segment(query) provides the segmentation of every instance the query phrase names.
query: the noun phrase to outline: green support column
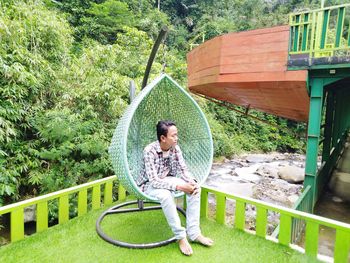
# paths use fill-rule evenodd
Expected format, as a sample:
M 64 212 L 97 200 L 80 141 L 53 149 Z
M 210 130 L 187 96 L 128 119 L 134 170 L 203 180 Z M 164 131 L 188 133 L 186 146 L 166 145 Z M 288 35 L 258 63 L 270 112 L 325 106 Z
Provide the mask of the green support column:
M 345 106 L 345 117 L 344 119 L 345 129 L 349 128 L 350 114 L 349 116 L 350 112 L 350 104 L 348 103 L 346 103 Z M 350 90 L 348 90 L 345 95 L 344 97 L 345 101 L 349 102 L 350 98 Z
M 332 136 L 332 144 L 334 147 L 337 143 L 337 132 L 339 128 L 339 92 L 335 91 L 334 96 L 334 107 L 335 111 L 334 116 Z
M 322 158 L 322 162 L 327 162 L 329 159 L 330 153 L 331 147 L 332 149 L 331 140 L 333 126 L 334 108 L 334 96 L 332 91 L 329 91 L 327 95 L 326 113 L 325 126 L 324 135 L 325 139 L 324 140 Z
M 317 159 L 319 146 L 320 134 L 320 130 L 322 109 L 323 93 L 323 89 L 324 83 L 322 78 L 313 78 L 311 82 L 310 106 L 309 113 L 308 132 L 307 141 L 306 161 L 305 172 L 305 178 L 304 185 L 305 189 L 309 184 L 311 187 L 313 201 L 313 204 L 315 204 L 317 191 L 316 181 L 317 167 Z

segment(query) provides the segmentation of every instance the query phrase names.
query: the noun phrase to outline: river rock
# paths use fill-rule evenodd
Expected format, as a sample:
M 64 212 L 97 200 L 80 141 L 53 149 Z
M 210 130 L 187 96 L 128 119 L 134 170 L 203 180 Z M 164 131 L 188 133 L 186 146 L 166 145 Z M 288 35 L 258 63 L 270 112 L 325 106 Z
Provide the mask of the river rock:
M 299 167 L 287 165 L 279 168 L 278 173 L 279 177 L 288 182 L 293 183 L 298 183 L 303 182 L 305 177 L 304 170 L 304 169 Z
M 300 196 L 302 185 L 298 185 L 290 184 L 285 181 L 280 179 L 276 179 L 264 178 L 261 182 L 253 187 L 253 198 L 287 207 L 292 207 L 294 204 L 294 200 Z
M 350 190 L 349 192 L 350 186 L 350 173 L 346 173 L 337 171 L 336 170 L 333 174 L 329 184 L 330 188 L 336 196 L 338 196 L 342 199 L 348 201 L 350 201 Z
M 299 198 L 299 196 L 297 195 L 292 195 L 288 197 L 288 199 L 292 206 L 294 205 Z
M 36 205 L 31 205 L 33 206 L 25 207 L 24 210 L 24 223 L 36 221 Z
M 261 165 L 256 171 L 255 173 L 264 177 L 277 178 L 279 178 L 278 173 L 278 169 L 269 165 Z
M 246 161 L 249 163 L 254 163 L 271 162 L 274 158 L 274 157 L 269 155 L 263 154 L 251 154 L 246 157 Z
M 339 172 L 350 173 L 350 150 L 348 149 L 346 149 L 346 151 L 342 156 L 341 160 L 339 162 L 337 168 L 341 171 Z
M 258 164 L 253 164 L 252 166 L 246 167 L 236 168 L 234 171 L 237 175 L 240 178 L 247 181 L 257 183 L 259 182 L 261 178 L 255 173 L 257 169 L 260 165 Z

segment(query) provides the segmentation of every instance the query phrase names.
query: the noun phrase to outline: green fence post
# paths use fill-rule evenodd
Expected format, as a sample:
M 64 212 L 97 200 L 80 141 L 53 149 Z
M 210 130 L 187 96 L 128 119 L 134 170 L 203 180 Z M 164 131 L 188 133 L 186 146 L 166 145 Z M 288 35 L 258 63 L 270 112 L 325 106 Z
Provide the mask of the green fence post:
M 99 185 L 95 186 L 93 186 L 92 195 L 92 209 L 94 210 L 100 208 L 101 196 L 101 188 L 100 190 L 101 186 Z
M 104 193 L 104 205 L 106 206 L 112 204 L 113 200 L 112 199 L 112 192 L 113 182 L 108 182 L 105 184 Z
M 279 243 L 280 243 L 287 246 L 289 245 L 291 238 L 292 219 L 291 216 L 285 214 L 281 214 L 280 219 L 279 238 Z
M 237 200 L 236 199 L 236 203 L 235 220 L 235 226 L 237 229 L 244 230 L 245 228 L 245 203 L 241 201 Z
M 261 237 L 265 237 L 266 235 L 267 217 L 267 209 L 261 207 L 257 207 L 256 225 L 256 235 Z
M 87 190 L 86 188 L 79 191 L 78 196 L 78 216 L 79 216 L 83 215 L 87 213 Z
M 23 239 L 24 237 L 24 213 L 23 208 L 19 208 L 19 209 L 12 211 L 10 215 L 11 219 L 10 218 L 11 230 L 11 242 L 17 241 Z
M 226 204 L 226 199 L 224 194 L 216 194 L 216 221 L 221 224 L 225 224 L 225 220 Z
M 68 195 L 64 195 L 64 196 L 59 197 L 59 224 L 61 224 L 67 222 L 69 219 L 69 202 Z
M 124 200 L 126 197 L 126 191 L 124 187 L 120 184 L 120 183 L 119 181 L 118 188 L 118 200 Z
M 338 263 L 344 262 L 344 263 L 348 262 L 348 258 L 350 246 L 350 233 L 339 229 L 337 229 L 336 233 L 336 237 L 334 253 L 334 262 L 336 263 L 340 262 Z
M 37 216 L 36 227 L 37 227 L 36 231 L 39 232 L 40 232 L 47 229 L 48 227 L 48 205 L 47 201 L 43 201 L 45 202 L 38 203 L 37 206 Z
M 307 255 L 317 258 L 318 246 L 318 240 L 319 228 L 319 224 L 308 221 L 306 224 L 305 243 L 305 251 Z
M 200 209 L 200 213 L 201 217 L 207 218 L 208 214 L 208 192 L 202 188 L 201 193 Z

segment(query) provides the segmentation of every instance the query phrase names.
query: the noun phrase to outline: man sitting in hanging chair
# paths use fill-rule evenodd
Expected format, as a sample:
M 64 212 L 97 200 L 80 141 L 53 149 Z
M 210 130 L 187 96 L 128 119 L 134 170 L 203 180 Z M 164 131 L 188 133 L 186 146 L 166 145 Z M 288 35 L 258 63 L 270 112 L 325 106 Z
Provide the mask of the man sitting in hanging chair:
M 177 144 L 178 140 L 177 128 L 174 122 L 168 121 L 159 121 L 156 127 L 158 140 L 145 147 L 144 152 L 144 161 L 143 168 L 137 182 L 138 185 L 146 194 L 159 200 L 167 221 L 179 243 L 179 247 L 182 253 L 189 256 L 194 253 L 188 241 L 186 235 L 192 242 L 197 242 L 205 246 L 212 246 L 213 240 L 202 235 L 199 227 L 200 221 L 200 187 L 189 172 L 183 158 L 180 148 Z M 182 227 L 173 196 L 176 191 L 183 191 L 187 196 L 186 223 L 186 229 Z

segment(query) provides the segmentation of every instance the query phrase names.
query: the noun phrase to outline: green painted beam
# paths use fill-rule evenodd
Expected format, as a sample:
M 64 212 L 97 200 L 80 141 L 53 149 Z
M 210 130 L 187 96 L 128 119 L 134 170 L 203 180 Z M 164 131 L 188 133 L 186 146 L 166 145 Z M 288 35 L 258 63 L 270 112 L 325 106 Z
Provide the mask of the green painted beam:
M 21 208 L 11 212 L 10 217 L 11 217 L 10 221 L 11 227 L 11 242 L 14 242 L 20 240 L 24 238 L 24 212 L 23 208 Z
M 236 200 L 235 218 L 235 226 L 237 229 L 244 230 L 245 228 L 245 202 L 239 201 L 241 200 Z
M 279 243 L 283 244 L 288 246 L 291 241 L 292 222 L 292 219 L 290 215 L 282 214 L 280 216 L 280 226 L 279 239 Z
M 299 27 L 301 26 L 297 25 L 295 26 L 294 27 L 294 36 L 293 51 L 298 51 L 299 37 Z M 296 23 L 299 23 L 300 19 L 300 17 L 298 14 L 296 17 Z
M 200 213 L 201 217 L 207 218 L 208 214 L 208 191 L 204 190 L 203 189 L 202 187 L 201 192 L 201 196 L 200 209 Z
M 267 218 L 267 209 L 259 207 L 257 207 L 256 225 L 256 232 L 257 236 L 264 237 L 266 236 Z
M 342 36 L 344 21 L 344 16 L 345 18 L 344 12 L 345 14 L 345 8 L 343 7 L 341 8 L 339 8 L 338 13 L 337 21 L 336 34 L 335 43 L 335 47 L 339 47 L 341 38 Z
M 332 91 L 328 91 L 327 94 L 326 111 L 325 124 L 325 128 L 324 133 L 325 141 L 323 145 L 322 158 L 322 162 L 328 162 L 329 160 L 330 152 L 332 145 L 332 138 L 331 138 L 333 126 L 334 112 L 334 94 Z
M 319 228 L 319 224 L 312 222 L 307 222 L 306 226 L 305 237 L 305 250 L 306 254 L 313 257 L 317 257 L 318 247 L 318 238 Z
M 304 24 L 303 29 L 302 46 L 301 50 L 304 51 L 307 49 L 308 39 L 309 33 L 308 35 L 309 28 L 309 24 Z M 309 18 L 309 14 L 304 14 L 304 21 L 307 22 L 308 22 Z
M 27 207 L 32 205 L 36 205 L 41 202 L 47 201 L 54 200 L 60 197 L 60 196 L 72 194 L 77 193 L 82 190 L 85 189 L 91 188 L 92 186 L 105 184 L 107 182 L 113 182 L 117 180 L 116 176 L 112 176 L 105 178 L 101 179 L 91 182 L 61 190 L 51 193 L 26 200 L 12 204 L 1 207 L 0 208 L 0 215 L 6 214 L 18 209 Z
M 124 187 L 119 183 L 118 186 L 118 200 L 124 200 L 126 197 L 126 191 Z
M 87 213 L 87 189 L 82 189 L 78 194 L 78 216 L 79 216 L 83 215 Z
M 101 202 L 101 192 L 100 185 L 96 186 L 94 186 L 92 190 L 92 209 L 94 210 L 100 208 Z
M 288 215 L 294 219 L 299 219 L 314 222 L 324 226 L 329 227 L 335 229 L 341 229 L 350 232 L 350 224 L 348 224 L 334 220 L 307 213 L 290 208 L 288 208 L 258 200 L 251 198 L 234 194 L 224 193 L 225 195 L 227 199 L 232 199 L 236 201 L 236 210 L 235 215 L 237 214 L 245 216 L 245 204 L 255 205 L 253 206 L 265 208 L 270 211 L 274 211 L 286 215 Z M 211 193 L 215 194 L 224 192 L 219 191 L 216 189 L 205 186 L 202 189 Z
M 225 224 L 226 206 L 226 199 L 224 194 L 217 194 L 216 197 L 216 203 L 217 201 L 216 210 L 216 221 L 220 224 Z
M 311 84 L 310 106 L 309 113 L 308 131 L 307 140 L 307 147 L 306 156 L 305 175 L 304 185 L 305 189 L 309 184 L 312 188 L 311 190 L 312 194 L 313 205 L 316 201 L 317 188 L 316 185 L 317 163 L 317 158 L 319 146 L 320 134 L 321 119 L 323 95 L 323 78 L 313 78 L 310 82 Z
M 48 227 L 48 205 L 47 201 L 43 201 L 45 202 L 38 203 L 37 206 L 36 230 L 37 232 L 41 232 L 47 229 Z
M 61 224 L 67 222 L 69 219 L 69 202 L 68 195 L 64 195 L 60 197 L 59 198 L 59 224 Z
M 112 194 L 113 182 L 108 182 L 105 184 L 104 193 L 104 205 L 106 206 L 112 204 L 113 200 L 112 198 Z
M 327 39 L 327 33 L 329 18 L 329 14 L 330 14 L 329 10 L 324 10 L 323 17 L 322 30 L 321 37 L 320 48 L 323 49 L 325 48 L 325 46 Z
M 348 232 L 337 229 L 336 233 L 336 237 L 334 253 L 334 262 L 339 263 L 347 263 L 348 261 L 349 252 L 350 248 L 350 232 Z

